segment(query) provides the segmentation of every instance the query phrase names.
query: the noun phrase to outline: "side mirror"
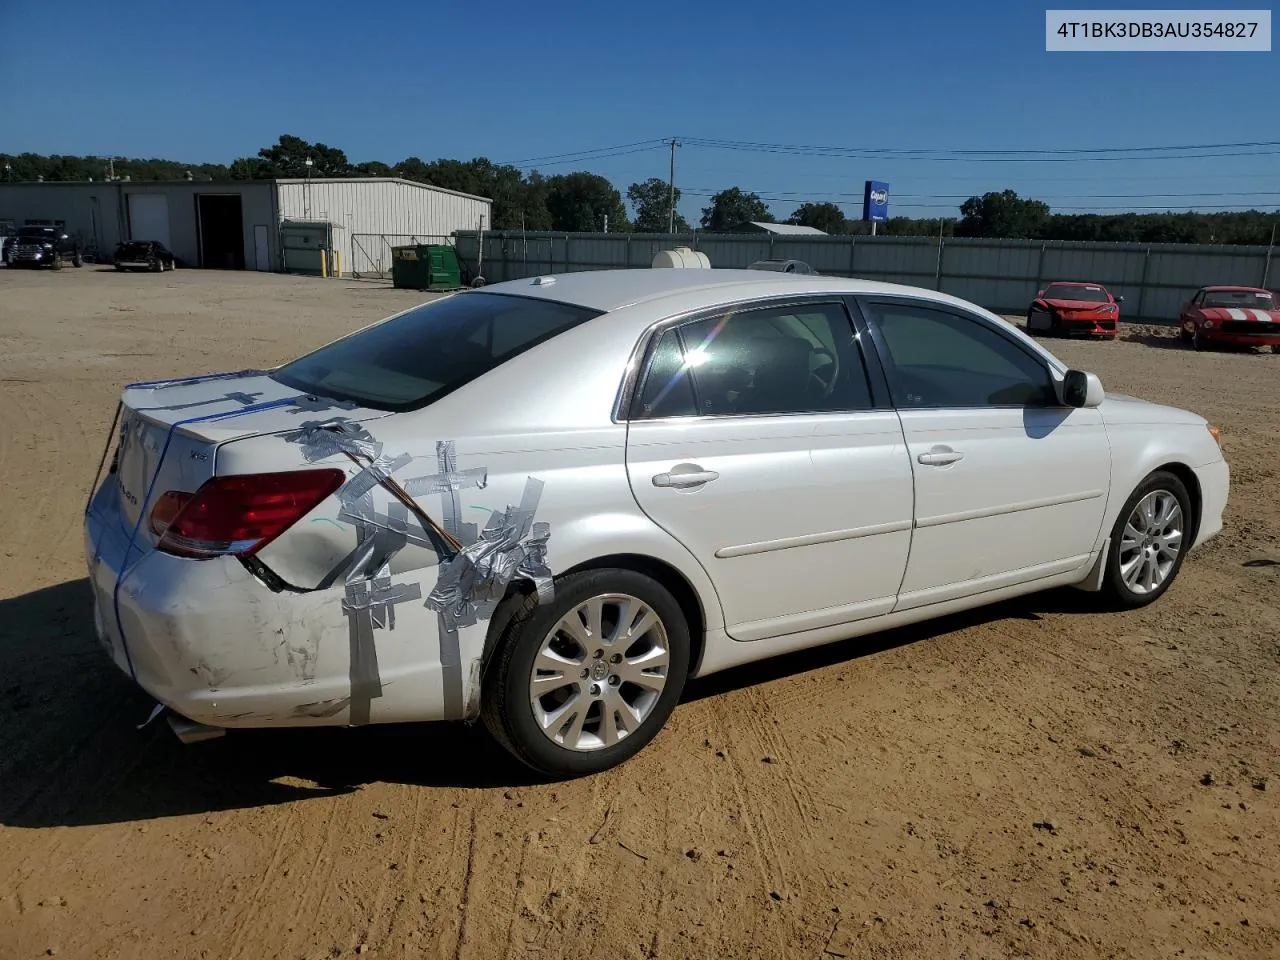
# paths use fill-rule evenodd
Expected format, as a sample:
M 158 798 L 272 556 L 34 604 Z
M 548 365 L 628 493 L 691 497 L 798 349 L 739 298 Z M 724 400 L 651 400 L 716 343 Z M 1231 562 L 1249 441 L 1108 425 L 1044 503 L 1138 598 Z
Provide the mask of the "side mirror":
M 1043 297 L 1045 292 L 1044 289 L 1039 289 L 1036 294 L 1036 299 L 1039 299 Z
M 1068 406 L 1078 408 L 1093 408 L 1099 406 L 1105 397 L 1105 393 L 1099 378 L 1094 374 L 1076 370 L 1068 370 L 1064 376 L 1062 384 L 1062 401 Z
M 1123 303 L 1125 299 L 1123 295 L 1120 295 L 1115 297 L 1116 302 L 1119 303 Z

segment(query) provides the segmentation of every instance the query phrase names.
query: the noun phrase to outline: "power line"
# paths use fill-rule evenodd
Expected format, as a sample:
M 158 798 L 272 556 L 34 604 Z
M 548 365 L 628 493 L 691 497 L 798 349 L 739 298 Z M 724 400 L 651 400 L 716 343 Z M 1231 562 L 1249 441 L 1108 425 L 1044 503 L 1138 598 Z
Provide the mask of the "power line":
M 1262 155 L 1280 152 L 1280 141 L 1258 141 L 1160 146 L 1077 148 L 986 149 L 982 150 L 927 148 L 853 147 L 787 144 L 707 138 L 688 137 L 683 139 L 689 144 L 718 149 L 800 155 L 957 161 L 1022 162 L 1087 159 L 1091 158 L 1111 160 L 1213 158 L 1221 156 Z M 1215 151 L 1211 153 L 1188 154 L 1180 156 L 1187 151 Z M 1142 154 L 1142 157 L 1116 156 L 1119 154 Z M 1224 152 L 1239 150 L 1249 148 L 1246 153 Z
M 1176 154 L 1153 154 L 1141 156 L 1065 156 L 1051 155 L 1030 157 L 1026 156 L 957 156 L 935 155 L 931 156 L 881 153 L 864 150 L 844 149 L 832 151 L 760 146 L 742 146 L 710 143 L 694 140 L 685 140 L 688 145 L 744 152 L 753 152 L 780 155 L 817 157 L 838 159 L 891 160 L 901 163 L 1076 163 L 1085 161 L 1096 162 L 1124 162 L 1166 160 L 1213 159 L 1242 156 L 1268 156 L 1280 154 L 1280 149 Z
M 568 162 L 575 162 L 582 159 L 602 159 L 606 156 L 617 156 L 665 146 L 669 140 L 659 139 L 652 139 L 630 143 L 583 150 L 505 162 L 500 165 L 521 167 L 536 164 L 544 164 Z
M 1043 194 L 1026 198 L 1046 201 L 1057 200 L 1128 199 L 1150 199 L 1173 198 L 1184 199 L 1240 197 L 1245 198 L 1280 196 L 1280 191 L 1262 191 L 1258 192 L 1206 192 L 1184 193 L 1098 194 L 1093 195 L 1077 194 Z M 770 199 L 782 202 L 789 200 L 820 200 L 838 197 L 862 198 L 863 192 L 811 192 L 748 190 L 744 188 L 744 192 L 756 193 L 763 199 Z M 935 194 L 909 194 L 902 193 L 893 195 L 896 201 L 915 200 L 966 200 L 976 194 L 939 195 Z M 703 187 L 695 188 L 683 188 L 683 193 L 700 196 L 713 196 L 720 191 Z M 763 194 L 771 194 L 767 198 Z

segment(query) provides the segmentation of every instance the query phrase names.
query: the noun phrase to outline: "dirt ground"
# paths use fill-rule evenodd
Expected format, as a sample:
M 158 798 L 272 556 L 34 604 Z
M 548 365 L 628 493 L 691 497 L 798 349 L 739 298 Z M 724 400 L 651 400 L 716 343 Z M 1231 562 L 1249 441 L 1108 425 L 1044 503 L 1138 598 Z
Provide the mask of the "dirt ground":
M 251 274 L 120 275 L 90 267 L 53 274 L 0 270 L 0 935 L 0 958 L 319 958 L 351 955 L 458 958 L 827 957 L 1275 957 L 1280 955 L 1280 506 L 1280 355 L 1191 353 L 1159 329 L 1128 328 L 1116 343 L 1052 343 L 1064 360 L 1098 373 L 1108 388 L 1190 408 L 1221 424 L 1234 482 L 1226 531 L 1187 561 L 1177 585 L 1150 609 L 1123 615 L 1093 613 L 1087 595 L 1067 590 L 746 668 L 694 684 L 659 740 L 624 768 L 579 782 L 534 782 L 475 727 L 456 725 L 244 734 L 183 748 L 162 723 L 137 731 L 150 705 L 96 649 L 82 558 L 81 512 L 123 382 L 271 364 L 423 298 L 375 284 Z

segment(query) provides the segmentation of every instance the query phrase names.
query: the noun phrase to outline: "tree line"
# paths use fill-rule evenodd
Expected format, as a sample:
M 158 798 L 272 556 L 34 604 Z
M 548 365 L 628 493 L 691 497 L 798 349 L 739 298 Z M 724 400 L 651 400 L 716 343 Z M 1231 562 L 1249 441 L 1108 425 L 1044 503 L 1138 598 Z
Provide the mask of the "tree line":
M 625 196 L 605 177 L 585 171 L 548 175 L 478 158 L 472 160 L 407 158 L 393 165 L 378 161 L 352 162 L 341 149 L 284 134 L 273 145 L 228 164 L 188 164 L 162 159 L 137 159 L 0 153 L 0 173 L 12 181 L 77 181 L 128 178 L 132 180 L 243 180 L 314 177 L 398 177 L 492 199 L 492 221 L 486 229 L 667 233 L 673 192 L 665 179 L 653 178 L 628 185 Z M 878 227 L 877 233 L 900 236 L 942 236 L 1154 243 L 1268 244 L 1279 215 L 1265 211 L 1080 214 L 1053 213 L 1048 204 L 1006 190 L 970 197 L 959 206 L 957 217 L 893 217 Z M 701 210 L 700 229 L 725 233 L 744 223 L 776 221 L 767 203 L 757 194 L 731 186 L 713 195 Z M 834 235 L 865 235 L 871 225 L 848 217 L 835 202 L 807 202 L 799 205 L 784 222 L 813 227 Z M 682 191 L 674 189 L 676 232 L 686 233 L 694 229 L 678 212 Z

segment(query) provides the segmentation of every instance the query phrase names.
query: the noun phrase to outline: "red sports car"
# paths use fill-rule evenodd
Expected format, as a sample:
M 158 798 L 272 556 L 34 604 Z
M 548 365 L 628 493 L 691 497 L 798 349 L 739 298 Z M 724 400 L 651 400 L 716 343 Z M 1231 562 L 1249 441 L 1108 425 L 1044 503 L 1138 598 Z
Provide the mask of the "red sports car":
M 1027 328 L 1030 333 L 1066 336 L 1078 335 L 1092 337 L 1115 338 L 1119 316 L 1119 303 L 1123 302 L 1123 297 L 1113 297 L 1105 287 L 1095 283 L 1073 282 L 1055 282 L 1038 292 L 1027 313 Z
M 1265 289 L 1240 286 L 1207 286 L 1202 288 L 1181 309 L 1179 320 L 1181 338 L 1192 343 L 1198 351 L 1216 344 L 1231 344 L 1263 347 L 1270 346 L 1273 353 L 1280 353 L 1280 309 L 1273 294 Z

